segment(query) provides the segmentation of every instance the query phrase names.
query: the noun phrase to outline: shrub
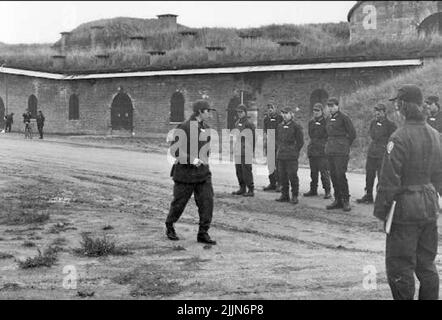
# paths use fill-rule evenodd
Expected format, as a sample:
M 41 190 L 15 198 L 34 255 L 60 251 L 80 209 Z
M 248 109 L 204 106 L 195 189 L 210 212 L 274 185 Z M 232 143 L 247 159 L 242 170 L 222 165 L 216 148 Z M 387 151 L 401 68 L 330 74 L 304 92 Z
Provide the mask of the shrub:
M 57 259 L 57 253 L 52 247 L 48 247 L 42 254 L 39 248 L 38 251 L 38 255 L 34 257 L 29 257 L 24 261 L 18 261 L 19 267 L 22 269 L 36 268 L 46 266 L 46 267 L 50 267 L 56 263 Z
M 131 253 L 126 249 L 121 248 L 116 246 L 115 241 L 112 241 L 107 238 L 106 235 L 101 238 L 91 238 L 88 234 L 84 233 L 82 235 L 82 240 L 80 243 L 81 247 L 73 251 L 80 255 L 94 257 L 106 256 L 111 255 L 127 255 Z

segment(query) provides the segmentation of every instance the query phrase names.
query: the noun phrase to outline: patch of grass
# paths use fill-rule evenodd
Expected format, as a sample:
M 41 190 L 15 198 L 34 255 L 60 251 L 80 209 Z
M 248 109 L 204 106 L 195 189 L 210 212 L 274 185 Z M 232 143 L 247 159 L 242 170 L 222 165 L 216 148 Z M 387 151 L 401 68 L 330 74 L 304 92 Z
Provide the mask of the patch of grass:
M 105 225 L 107 226 L 103 227 L 103 230 L 112 230 L 115 228 L 110 225 Z
M 18 261 L 19 266 L 21 269 L 25 269 L 36 268 L 45 266 L 46 267 L 50 267 L 56 263 L 57 259 L 57 251 L 55 250 L 51 247 L 50 247 L 45 250 L 44 249 L 43 255 L 40 250 L 41 249 L 37 249 L 38 253 L 38 255 L 34 257 L 29 257 L 24 261 Z
M 101 238 L 91 238 L 88 234 L 84 233 L 82 235 L 82 240 L 80 244 L 81 247 L 74 250 L 75 253 L 80 255 L 92 257 L 98 257 L 112 255 L 127 255 L 132 253 L 128 250 L 117 246 L 115 242 L 109 239 L 106 235 Z
M 15 257 L 14 256 L 10 254 L 2 252 L 0 252 L 0 260 L 6 259 L 10 259 Z
M 37 224 L 41 224 L 47 222 L 50 218 L 50 214 L 47 212 L 41 212 L 43 213 L 33 211 L 31 212 L 21 211 L 19 212 L 8 212 L 4 218 L 2 219 L 2 223 L 9 225 L 16 225 Z
M 55 234 L 59 234 L 57 233 L 64 232 L 70 230 L 78 230 L 74 227 L 72 227 L 71 228 L 70 223 L 58 223 L 51 226 L 51 227 L 48 231 L 48 233 Z
M 30 241 L 26 241 L 21 245 L 24 247 L 35 247 L 36 245 L 34 242 Z

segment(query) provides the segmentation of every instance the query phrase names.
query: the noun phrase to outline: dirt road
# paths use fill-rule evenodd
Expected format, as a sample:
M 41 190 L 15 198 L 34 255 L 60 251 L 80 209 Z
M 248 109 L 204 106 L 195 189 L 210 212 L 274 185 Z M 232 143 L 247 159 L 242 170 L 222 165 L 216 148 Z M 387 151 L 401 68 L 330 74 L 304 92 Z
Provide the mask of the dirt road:
M 230 192 L 237 188 L 233 166 L 216 165 L 212 167 L 215 196 L 215 210 L 211 234 L 218 242 L 218 246 L 204 246 L 196 242 L 197 220 L 196 208 L 192 200 L 176 227 L 182 241 L 170 242 L 164 237 L 164 221 L 171 198 L 172 182 L 169 176 L 170 167 L 164 154 L 150 153 L 64 143 L 61 139 L 24 141 L 22 137 L 1 135 L 0 140 L 0 179 L 2 216 L 47 212 L 51 218 L 43 222 L 30 224 L 0 223 L 0 298 L 57 298 L 82 299 L 77 292 L 93 292 L 92 298 L 107 299 L 368 299 L 391 298 L 385 277 L 384 256 L 384 235 L 376 231 L 370 207 L 353 204 L 353 210 L 349 214 L 339 210 L 328 212 L 323 209 L 329 200 L 300 198 L 300 205 L 281 204 L 274 201 L 278 194 L 258 191 L 255 198 L 231 197 Z M 73 250 L 80 247 L 81 234 L 85 232 L 94 237 L 106 236 L 120 246 L 129 250 L 132 254 L 120 256 L 96 257 L 79 256 Z M 46 248 L 55 243 L 59 244 L 58 260 L 54 266 L 26 269 L 20 268 L 18 262 L 37 254 L 36 248 Z M 363 195 L 364 175 L 351 174 L 349 178 L 353 199 Z M 308 189 L 309 170 L 300 169 L 301 193 Z M 261 168 L 257 168 L 256 185 L 262 188 L 268 181 Z M 376 287 L 363 285 L 371 274 Z

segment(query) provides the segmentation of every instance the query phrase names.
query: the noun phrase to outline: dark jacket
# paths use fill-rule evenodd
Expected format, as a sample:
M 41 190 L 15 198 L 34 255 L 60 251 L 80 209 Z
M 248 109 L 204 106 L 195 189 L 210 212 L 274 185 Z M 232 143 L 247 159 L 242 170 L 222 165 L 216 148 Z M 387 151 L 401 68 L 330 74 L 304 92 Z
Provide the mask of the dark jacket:
M 303 130 L 301 126 L 297 123 L 292 120 L 288 122 L 284 122 L 280 123 L 277 129 L 276 136 L 278 146 L 276 160 L 297 160 L 299 156 L 300 151 L 304 145 Z
M 442 111 L 440 111 L 435 115 L 431 115 L 427 117 L 427 123 L 435 129 L 440 133 L 442 133 Z
M 422 120 L 406 120 L 405 125 L 393 133 L 387 146 L 387 151 L 384 156 L 375 205 L 374 214 L 377 218 L 385 220 L 393 201 L 397 201 L 393 219 L 393 223 L 402 224 L 410 224 L 433 221 L 437 220 L 439 208 L 437 192 L 442 195 L 442 147 L 439 133 L 428 125 Z
M 241 144 L 239 146 L 238 143 L 235 147 L 235 155 L 239 156 L 239 151 L 241 151 L 241 154 L 243 158 L 244 156 L 246 151 L 246 145 L 248 144 L 251 149 L 254 153 L 255 147 L 255 125 L 249 120 L 247 116 L 237 120 L 235 124 L 235 129 L 238 129 L 240 133 L 244 133 L 241 137 L 240 142 L 236 142 Z M 250 139 L 246 139 L 247 136 L 246 133 L 248 131 L 244 132 L 243 131 L 247 129 L 250 129 L 251 134 Z
M 279 114 L 277 113 L 273 116 L 266 114 L 263 121 L 264 126 L 263 124 L 264 133 L 268 133 L 266 132 L 270 129 L 274 129 L 276 130 L 279 124 L 283 121 L 283 117 Z
M 23 123 L 30 123 L 31 121 L 32 116 L 31 115 L 30 113 L 24 113 L 23 116 Z
M 327 118 L 327 122 L 326 126 L 328 137 L 325 147 L 325 154 L 332 156 L 348 156 L 350 152 L 350 147 L 356 137 L 356 132 L 352 122 L 348 116 L 339 111 Z
M 321 157 L 325 156 L 325 145 L 327 141 L 326 119 L 325 117 L 322 117 L 318 119 L 313 119 L 309 121 L 308 126 L 308 131 L 310 139 L 310 142 L 308 146 L 307 153 L 308 157 Z
M 396 124 L 385 117 L 382 121 L 373 120 L 370 125 L 369 133 L 372 140 L 369 146 L 367 156 L 373 158 L 381 158 L 384 156 L 385 150 L 388 140 L 391 135 L 397 128 Z
M 5 116 L 5 122 L 8 124 L 13 124 L 13 115 L 11 114 L 9 114 Z
M 176 148 L 176 152 L 174 154 L 178 161 L 172 166 L 171 175 L 175 182 L 186 183 L 199 183 L 204 182 L 212 176 L 209 168 L 208 161 L 209 151 L 207 147 L 207 153 L 200 155 L 200 151 L 206 144 L 210 143 L 210 136 L 208 137 L 210 127 L 206 124 L 202 122 L 197 122 L 194 116 L 177 126 L 176 129 L 181 129 L 184 136 L 184 141 L 178 136 L 176 136 L 170 147 Z M 197 154 L 196 149 L 193 155 L 190 144 L 191 144 L 190 138 L 191 126 L 195 126 L 198 132 L 198 136 L 193 143 L 197 143 Z M 197 158 L 199 158 L 207 163 L 196 167 L 192 162 Z M 199 140 L 202 134 L 206 136 L 201 137 L 202 141 Z M 184 142 L 186 142 L 186 146 L 184 148 Z
M 39 113 L 36 118 L 37 125 L 38 127 L 42 127 L 44 126 L 45 118 L 43 114 L 40 115 Z

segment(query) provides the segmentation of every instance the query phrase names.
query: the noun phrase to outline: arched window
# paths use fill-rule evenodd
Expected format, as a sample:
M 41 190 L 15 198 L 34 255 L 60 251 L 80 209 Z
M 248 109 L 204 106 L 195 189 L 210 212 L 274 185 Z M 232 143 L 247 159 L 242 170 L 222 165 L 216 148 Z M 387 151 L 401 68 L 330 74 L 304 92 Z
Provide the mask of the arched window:
M 28 103 L 28 110 L 29 110 L 31 114 L 31 118 L 35 119 L 37 115 L 37 109 L 38 101 L 35 95 L 31 94 L 33 95 L 29 96 Z
M 79 100 L 77 95 L 76 94 L 72 94 L 70 97 L 69 102 L 69 120 L 78 120 L 79 118 Z
M 170 122 L 174 123 L 175 122 L 180 122 L 184 121 L 184 104 L 185 102 L 183 94 L 179 92 L 175 92 L 172 96 L 171 98 L 170 105 Z

